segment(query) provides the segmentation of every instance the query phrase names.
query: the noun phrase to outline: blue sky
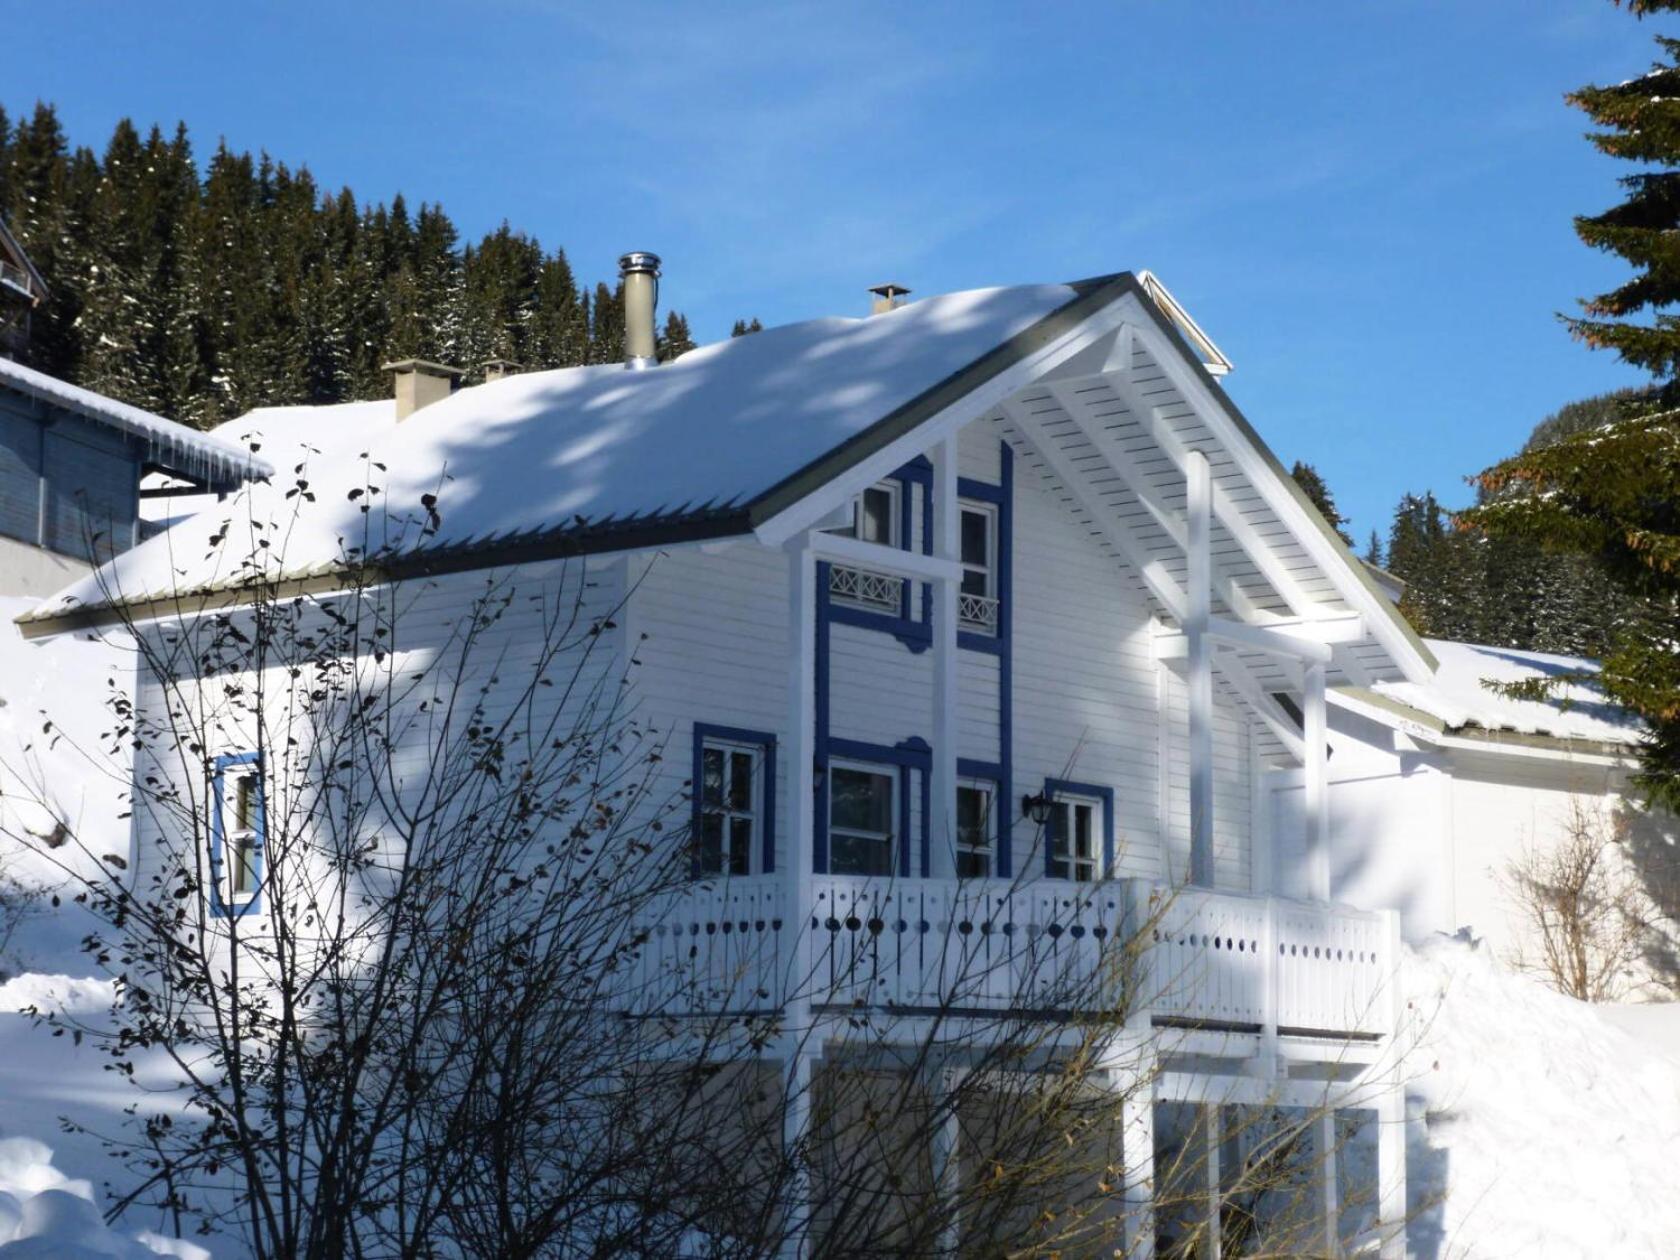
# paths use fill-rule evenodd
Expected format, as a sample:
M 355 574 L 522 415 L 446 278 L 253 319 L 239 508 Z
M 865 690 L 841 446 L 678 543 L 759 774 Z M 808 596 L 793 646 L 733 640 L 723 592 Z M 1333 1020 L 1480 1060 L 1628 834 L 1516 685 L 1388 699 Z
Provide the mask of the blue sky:
M 1406 3 L 578 5 L 517 0 L 464 3 L 56 3 L 7 5 L 9 37 L 29 55 L 8 58 L 0 100 L 15 116 L 39 97 L 56 103 L 73 141 L 101 147 L 117 118 L 188 123 L 203 157 L 221 135 L 375 199 L 440 200 L 466 236 L 507 221 L 569 252 L 582 279 L 610 277 L 619 251 L 651 247 L 666 258 L 663 301 L 687 312 L 700 340 L 718 338 L 739 315 L 775 322 L 865 311 L 867 285 L 891 278 L 924 293 L 1148 267 L 1161 276 L 1238 365 L 1228 387 L 1281 457 L 1316 463 L 1362 538 L 1408 489 L 1465 501 L 1464 475 L 1514 449 L 1537 420 L 1566 401 L 1641 379 L 1608 356 L 1571 343 L 1554 316 L 1623 275 L 1621 265 L 1577 244 L 1569 220 L 1614 202 L 1616 167 L 1581 139 L 1585 120 L 1560 99 L 1572 86 L 1633 76 L 1651 60 L 1653 30 L 1602 0 Z

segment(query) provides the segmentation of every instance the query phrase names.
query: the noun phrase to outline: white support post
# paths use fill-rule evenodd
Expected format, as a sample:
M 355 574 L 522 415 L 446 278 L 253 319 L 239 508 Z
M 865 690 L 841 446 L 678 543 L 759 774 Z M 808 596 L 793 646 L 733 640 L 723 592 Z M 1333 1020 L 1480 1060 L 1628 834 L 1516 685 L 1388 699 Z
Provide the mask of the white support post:
M 814 1202 L 811 1190 L 811 1172 L 807 1158 L 809 1152 L 814 1056 L 796 1048 L 784 1065 L 783 1140 L 787 1192 L 784 1207 L 783 1232 L 778 1253 L 780 1260 L 806 1260 L 812 1249 L 812 1219 Z
M 1310 895 L 1314 900 L 1327 901 L 1331 899 L 1328 811 L 1328 763 L 1325 665 L 1314 662 L 1303 669 L 1304 697 L 1303 711 L 1305 848 Z
M 801 1156 L 809 1135 L 812 1067 L 811 982 L 813 971 L 809 925 L 813 875 L 814 823 L 816 558 L 803 533 L 788 543 L 789 583 L 790 666 L 786 780 L 789 792 L 783 877 L 785 896 L 782 972 L 785 1052 L 784 1064 L 783 1147 L 788 1173 L 785 1232 L 779 1254 L 786 1260 L 800 1260 L 809 1254 L 810 1172 Z
M 1187 614 L 1185 626 L 1188 648 L 1187 686 L 1190 793 L 1190 883 L 1210 887 L 1214 879 L 1213 844 L 1213 799 L 1214 791 L 1212 642 L 1208 633 L 1211 614 L 1211 554 L 1210 550 L 1211 472 L 1204 453 L 1190 449 L 1185 458 L 1188 521 Z
M 1397 911 L 1384 911 L 1386 951 L 1385 970 L 1390 991 L 1391 1023 L 1389 1034 L 1389 1082 L 1378 1100 L 1378 1217 L 1381 1236 L 1380 1260 L 1403 1260 L 1406 1255 L 1407 1177 L 1407 1119 L 1403 1051 L 1409 1043 L 1410 1031 L 1405 1022 L 1406 1002 L 1399 983 L 1400 919 Z
M 1340 1205 L 1339 1190 L 1339 1153 L 1337 1149 L 1336 1116 L 1332 1098 L 1328 1094 L 1316 1123 L 1316 1139 L 1320 1157 L 1319 1164 L 1322 1177 L 1323 1246 L 1325 1256 L 1332 1257 L 1341 1255 L 1339 1232 Z
M 1155 1170 L 1154 1153 L 1154 1080 L 1150 1073 L 1137 1071 L 1139 1064 L 1128 1070 L 1114 1071 L 1113 1077 L 1116 1088 L 1122 1092 L 1121 1104 L 1123 1179 L 1123 1211 L 1124 1255 L 1130 1260 L 1154 1260 L 1156 1233 L 1153 1207 Z
M 957 1256 L 961 1238 L 960 1206 L 961 1202 L 960 1119 L 955 1102 L 957 1079 L 955 1068 L 933 1072 L 930 1083 L 930 1103 L 939 1116 L 932 1132 L 932 1171 L 942 1217 L 938 1245 L 940 1256 Z
M 1221 1260 L 1222 1246 L 1221 1212 L 1222 1204 L 1222 1180 L 1221 1157 L 1223 1142 L 1220 1105 L 1216 1102 L 1201 1104 L 1203 1128 L 1205 1178 L 1207 1201 L 1207 1228 L 1206 1245 L 1203 1249 L 1204 1260 Z
M 934 580 L 933 619 L 934 694 L 932 771 L 931 776 L 931 875 L 939 879 L 956 877 L 957 782 L 958 607 L 959 581 L 947 577 Z M 933 557 L 957 567 L 960 561 L 960 509 L 958 499 L 958 443 L 954 434 L 938 443 L 932 450 L 933 535 Z

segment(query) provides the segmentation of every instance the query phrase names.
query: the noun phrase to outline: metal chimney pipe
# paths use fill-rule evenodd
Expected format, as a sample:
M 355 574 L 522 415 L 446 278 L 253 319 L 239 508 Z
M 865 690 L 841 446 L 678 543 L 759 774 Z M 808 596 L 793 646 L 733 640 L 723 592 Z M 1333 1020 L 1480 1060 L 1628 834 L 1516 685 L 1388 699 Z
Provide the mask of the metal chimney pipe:
M 621 256 L 619 263 L 623 296 L 625 368 L 636 370 L 653 367 L 657 361 L 655 321 L 661 260 L 658 255 L 645 251 L 631 251 Z

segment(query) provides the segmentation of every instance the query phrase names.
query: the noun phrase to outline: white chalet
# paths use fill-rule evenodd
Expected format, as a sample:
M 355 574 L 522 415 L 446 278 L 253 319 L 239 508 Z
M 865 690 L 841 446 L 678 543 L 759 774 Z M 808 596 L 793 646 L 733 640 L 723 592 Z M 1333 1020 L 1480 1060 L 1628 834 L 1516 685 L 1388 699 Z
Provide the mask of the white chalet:
M 1151 1148 L 1156 1103 L 1199 1104 L 1216 1134 L 1220 1103 L 1357 1106 L 1378 1112 L 1378 1204 L 1391 1228 L 1405 1213 L 1403 1094 L 1390 1051 L 1401 1030 L 1396 906 L 1332 902 L 1327 693 L 1427 683 L 1436 660 L 1314 509 L 1218 383 L 1229 364 L 1151 275 L 1123 273 L 1084 281 L 956 293 L 893 307 L 865 319 L 817 319 L 708 346 L 646 371 L 612 365 L 527 373 L 456 391 L 366 434 L 393 508 L 436 494 L 435 530 L 401 537 L 379 560 L 390 583 L 425 582 L 406 633 L 413 642 L 501 569 L 538 584 L 585 556 L 621 660 L 633 659 L 640 710 L 671 734 L 673 785 L 693 776 L 699 879 L 650 930 L 645 978 L 683 977 L 696 1011 L 780 1009 L 802 1037 L 789 1072 L 803 1080 L 821 1063 L 826 1020 L 837 1028 L 862 1008 L 971 1010 L 977 1020 L 1032 1001 L 1026 978 L 1049 961 L 1062 974 L 1098 970 L 1105 945 L 1152 917 L 1141 1002 L 1118 1037 L 1153 1050 L 1147 1089 L 1127 1095 L 1124 1139 Z M 242 497 L 282 494 L 281 476 L 132 549 L 22 620 L 31 636 L 101 624 L 116 612 L 162 619 L 237 605 L 243 583 L 217 539 Z M 362 521 L 343 491 L 365 473 L 360 457 L 310 466 L 320 519 L 301 523 L 269 577 L 300 592 L 331 590 L 344 536 Z M 985 982 L 952 997 L 944 969 L 957 942 L 988 957 Z M 1270 773 L 1298 774 L 1301 805 L 1277 835 Z M 1128 1159 L 1127 1204 L 1148 1209 L 1154 1162 Z M 1325 1252 L 1340 1252 L 1333 1154 L 1323 1188 Z M 1132 1255 L 1156 1245 L 1146 1209 L 1132 1216 Z M 1218 1141 L 1212 1141 L 1208 1210 L 1218 1212 Z M 787 975 L 830 975 L 795 992 Z M 822 973 L 827 956 L 867 962 Z M 1041 1011 L 1051 1026 L 1089 1012 Z M 286 464 L 273 432 L 263 456 Z M 1392 1228 L 1382 1254 L 1404 1251 Z

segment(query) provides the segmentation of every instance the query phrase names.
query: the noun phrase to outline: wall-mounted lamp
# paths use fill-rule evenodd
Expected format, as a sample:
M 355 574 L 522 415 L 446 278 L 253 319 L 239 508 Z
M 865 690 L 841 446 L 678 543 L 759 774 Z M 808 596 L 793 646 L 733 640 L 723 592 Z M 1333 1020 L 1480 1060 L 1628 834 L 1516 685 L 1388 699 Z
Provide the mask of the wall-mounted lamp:
M 1053 803 L 1049 797 L 1042 793 L 1034 795 L 1024 795 L 1021 800 L 1022 815 L 1031 820 L 1035 826 L 1044 826 L 1050 821 Z

